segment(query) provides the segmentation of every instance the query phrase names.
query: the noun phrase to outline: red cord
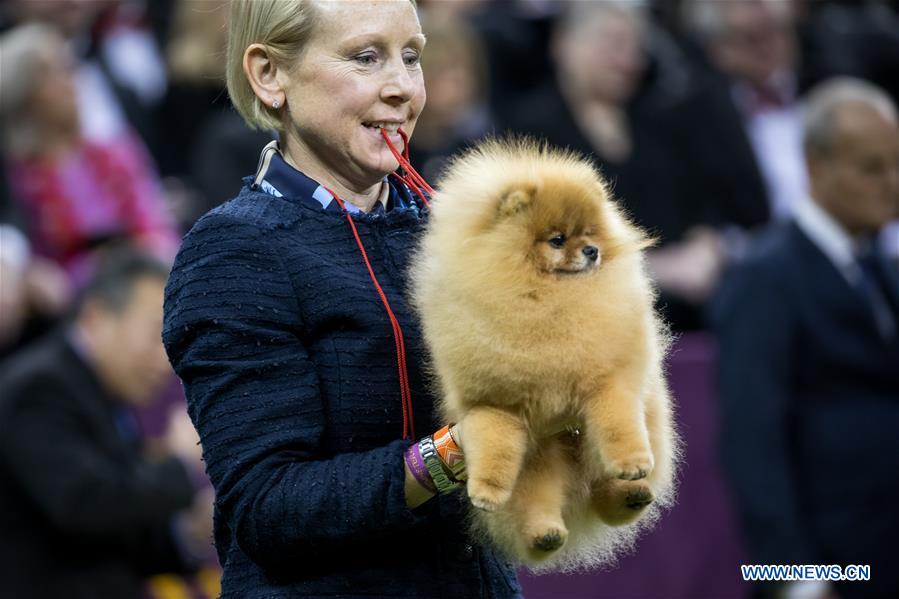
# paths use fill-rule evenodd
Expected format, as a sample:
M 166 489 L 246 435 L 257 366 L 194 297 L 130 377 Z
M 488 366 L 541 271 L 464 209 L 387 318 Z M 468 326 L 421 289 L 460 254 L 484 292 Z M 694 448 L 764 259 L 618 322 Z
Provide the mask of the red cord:
M 386 130 L 382 128 L 381 133 L 391 152 L 407 176 L 403 177 L 397 174 L 396 176 L 402 180 L 411 189 L 416 192 L 425 204 L 426 206 L 430 205 L 419 188 L 420 186 L 431 195 L 434 195 L 434 190 L 412 166 L 408 159 L 408 152 L 409 144 L 408 137 L 404 130 L 400 129 L 399 132 L 404 142 L 404 150 L 405 156 L 398 151 L 393 145 Z
M 411 389 L 409 382 L 404 341 L 402 330 L 385 294 L 376 277 L 353 220 L 346 208 L 342 199 L 333 191 L 324 187 L 331 194 L 345 214 L 370 276 L 389 317 L 393 331 L 395 343 L 402 404 L 403 422 L 403 439 L 415 439 Z M 391 174 L 416 194 L 426 206 L 430 206 L 421 188 L 433 195 L 434 191 L 409 163 L 409 142 L 407 134 L 402 129 L 398 130 L 404 142 L 404 151 L 401 155 L 393 145 L 385 129 L 381 128 L 381 133 L 392 153 L 405 173 L 405 176 L 395 172 Z
M 396 171 L 390 174 L 407 186 L 412 191 L 421 199 L 425 206 L 429 205 L 422 191 L 410 176 L 404 176 Z M 382 134 L 385 138 L 387 144 L 401 168 L 404 163 L 403 159 L 392 145 L 386 134 Z
M 399 128 L 399 132 L 404 142 L 404 160 L 401 164 L 406 172 L 410 174 L 418 184 L 420 184 L 429 194 L 433 195 L 434 191 L 419 173 L 413 168 L 409 159 L 409 139 L 407 133 L 403 130 Z M 390 145 L 389 138 L 388 140 L 388 145 Z
M 341 198 L 333 191 L 325 187 L 338 203 L 343 210 L 350 225 L 368 271 L 388 315 L 393 329 L 397 355 L 398 370 L 401 392 L 403 420 L 403 439 L 415 439 L 414 424 L 411 396 L 411 389 L 409 385 L 403 334 L 400 326 L 385 294 L 377 279 L 354 223 Z
M 404 177 L 398 173 L 395 172 L 390 175 L 397 179 L 408 187 L 412 191 L 421 199 L 425 206 L 429 205 L 427 200 L 424 194 L 420 188 L 410 179 Z

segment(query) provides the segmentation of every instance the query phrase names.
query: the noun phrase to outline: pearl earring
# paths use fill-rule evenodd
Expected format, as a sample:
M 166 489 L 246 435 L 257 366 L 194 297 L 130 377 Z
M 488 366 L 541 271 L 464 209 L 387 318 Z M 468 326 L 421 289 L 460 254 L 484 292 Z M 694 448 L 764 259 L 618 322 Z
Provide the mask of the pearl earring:
M 277 99 L 272 102 L 272 108 L 274 109 L 278 109 L 280 105 Z

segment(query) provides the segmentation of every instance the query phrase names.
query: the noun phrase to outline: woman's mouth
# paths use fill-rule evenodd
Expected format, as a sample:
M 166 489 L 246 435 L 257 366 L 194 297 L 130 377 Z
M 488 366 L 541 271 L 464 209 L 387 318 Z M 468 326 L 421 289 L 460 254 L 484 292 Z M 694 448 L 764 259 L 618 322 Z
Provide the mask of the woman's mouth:
M 400 152 L 404 151 L 404 143 L 399 131 L 403 124 L 396 122 L 372 122 L 368 123 L 362 122 L 363 126 L 371 136 L 372 142 L 382 149 L 387 149 L 382 131 L 386 131 L 388 137 L 389 143 Z
M 398 135 L 398 131 L 402 124 L 397 122 L 372 122 L 366 123 L 362 123 L 365 127 L 373 130 L 380 134 L 380 129 L 384 129 L 392 136 Z

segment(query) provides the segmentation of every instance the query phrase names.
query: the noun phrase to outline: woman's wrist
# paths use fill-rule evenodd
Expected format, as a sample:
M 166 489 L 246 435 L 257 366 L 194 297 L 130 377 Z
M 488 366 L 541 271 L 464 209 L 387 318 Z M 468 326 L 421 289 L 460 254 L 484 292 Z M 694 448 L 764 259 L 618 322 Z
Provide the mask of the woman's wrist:
M 418 443 L 422 458 L 429 473 L 432 481 L 436 489 L 439 494 L 446 494 L 460 487 L 462 483 L 456 479 L 448 465 L 444 461 L 438 452 L 436 443 L 433 436 L 428 436 L 421 439 Z
M 436 494 L 437 490 L 429 473 L 422 457 L 419 443 L 416 442 L 409 446 L 404 454 L 404 458 L 407 469 L 417 483 L 432 494 Z
M 407 504 L 411 507 L 415 507 L 435 494 L 443 494 L 451 492 L 461 487 L 466 479 L 464 458 L 461 448 L 457 442 L 458 432 L 453 425 L 447 425 L 432 435 L 425 437 L 408 447 L 404 454 L 406 477 L 406 490 Z
M 457 482 L 466 480 L 466 471 L 463 453 L 453 433 L 455 426 L 453 423 L 442 428 L 433 435 L 436 452 L 443 463 L 443 466 L 449 470 L 452 479 Z

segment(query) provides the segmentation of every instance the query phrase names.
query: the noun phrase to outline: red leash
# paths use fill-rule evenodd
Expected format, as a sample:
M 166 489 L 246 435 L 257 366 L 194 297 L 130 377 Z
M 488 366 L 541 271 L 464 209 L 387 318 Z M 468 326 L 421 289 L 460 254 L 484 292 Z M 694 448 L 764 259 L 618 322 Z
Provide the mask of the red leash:
M 409 384 L 404 339 L 401 327 L 380 284 L 379 284 L 350 213 L 345 208 L 344 202 L 333 190 L 325 188 L 337 202 L 345 214 L 371 279 L 385 308 L 392 326 L 395 343 L 402 404 L 403 422 L 403 439 L 415 439 L 414 418 L 411 395 L 411 389 Z M 408 162 L 408 136 L 403 130 L 399 130 L 404 142 L 404 153 L 400 154 L 392 144 L 386 131 L 382 128 L 381 133 L 391 151 L 405 173 L 405 176 L 395 172 L 393 176 L 403 183 L 421 199 L 425 206 L 429 205 L 422 188 L 430 194 L 435 192 Z
M 391 174 L 401 181 L 421 199 L 425 206 L 430 206 L 421 189 L 422 187 L 428 194 L 433 195 L 434 191 L 431 187 L 412 166 L 408 159 L 409 143 L 408 136 L 404 130 L 398 129 L 404 143 L 404 151 L 402 155 L 393 145 L 386 130 L 381 128 L 381 134 L 395 158 L 406 175 L 405 177 L 395 172 Z

